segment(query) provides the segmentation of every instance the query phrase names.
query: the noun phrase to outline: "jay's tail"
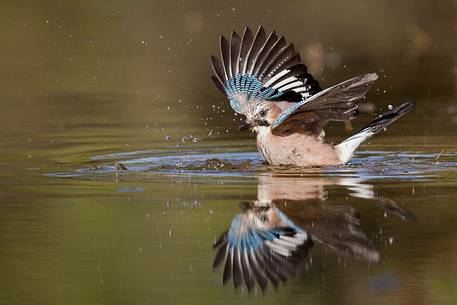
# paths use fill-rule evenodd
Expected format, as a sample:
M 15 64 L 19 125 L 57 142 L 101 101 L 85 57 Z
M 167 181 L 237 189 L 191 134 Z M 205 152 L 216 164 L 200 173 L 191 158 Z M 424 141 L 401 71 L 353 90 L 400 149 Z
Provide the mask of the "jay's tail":
M 401 117 L 410 111 L 414 108 L 415 104 L 411 102 L 406 102 L 386 112 L 374 120 L 350 137 L 339 144 L 335 146 L 339 157 L 344 164 L 351 159 L 354 152 L 361 143 L 370 138 Z

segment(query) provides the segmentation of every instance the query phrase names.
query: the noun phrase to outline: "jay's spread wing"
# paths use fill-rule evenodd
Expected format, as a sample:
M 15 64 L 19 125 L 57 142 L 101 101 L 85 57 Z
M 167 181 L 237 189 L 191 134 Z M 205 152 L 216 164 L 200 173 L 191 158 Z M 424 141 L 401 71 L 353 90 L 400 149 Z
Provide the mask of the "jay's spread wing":
M 277 209 L 273 208 L 275 214 L 280 220 L 277 225 L 265 224 L 265 220 L 255 221 L 245 213 L 237 215 L 232 222 L 230 229 L 222 235 L 214 245 L 216 252 L 213 263 L 213 268 L 223 265 L 223 284 L 227 283 L 232 278 L 234 287 L 238 288 L 244 284 L 250 292 L 257 284 L 263 291 L 270 281 L 276 287 L 279 282 L 286 281 L 288 277 L 295 275 L 297 267 L 313 245 L 310 236 L 303 230 L 290 221 L 284 214 Z
M 297 223 L 312 236 L 312 240 L 323 245 L 339 254 L 351 256 L 360 259 L 371 262 L 376 262 L 380 260 L 380 255 L 362 229 L 360 225 L 360 217 L 357 210 L 348 206 L 336 206 L 326 205 L 319 201 L 305 201 L 273 200 L 274 204 L 288 217 L 293 221 Z
M 359 100 L 363 98 L 373 83 L 379 77 L 374 73 L 370 73 L 352 78 L 322 91 L 298 103 L 292 104 L 292 106 L 283 111 L 273 123 L 271 127 L 272 133 L 278 135 L 282 135 L 290 131 L 294 131 L 298 128 L 314 130 L 318 127 L 321 128 L 327 121 L 339 121 L 350 120 L 354 118 L 358 115 Z
M 253 102 L 257 102 L 262 100 L 299 102 L 321 90 L 318 83 L 307 71 L 307 67 L 301 63 L 300 56 L 291 43 L 287 43 L 284 37 L 279 37 L 274 30 L 267 36 L 264 29 L 260 26 L 255 35 L 247 26 L 241 38 L 237 32 L 233 31 L 229 42 L 223 35 L 220 39 L 220 60 L 214 56 L 210 57 L 214 74 L 211 78 L 216 87 L 229 98 L 231 107 L 238 113 L 243 114 L 247 105 Z

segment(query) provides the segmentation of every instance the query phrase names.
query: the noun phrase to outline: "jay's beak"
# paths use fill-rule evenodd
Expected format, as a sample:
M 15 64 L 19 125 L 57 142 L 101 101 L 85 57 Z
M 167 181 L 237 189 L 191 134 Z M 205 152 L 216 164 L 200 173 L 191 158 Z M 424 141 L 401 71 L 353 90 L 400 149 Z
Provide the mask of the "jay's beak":
M 243 120 L 239 126 L 238 125 L 238 130 L 240 131 L 244 131 L 250 129 L 252 126 L 252 124 L 246 120 Z
M 263 119 L 259 120 L 260 119 L 254 119 L 254 121 L 249 121 L 251 120 L 244 119 L 238 127 L 238 130 L 241 131 L 247 130 L 252 128 L 256 126 L 265 126 L 267 127 L 271 125 L 267 121 Z

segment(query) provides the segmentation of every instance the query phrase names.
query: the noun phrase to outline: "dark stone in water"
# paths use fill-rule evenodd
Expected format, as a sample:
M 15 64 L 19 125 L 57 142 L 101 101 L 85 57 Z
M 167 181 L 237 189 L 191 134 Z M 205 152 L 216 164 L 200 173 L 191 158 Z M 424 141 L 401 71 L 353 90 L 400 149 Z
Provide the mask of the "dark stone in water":
M 203 165 L 189 164 L 183 166 L 178 164 L 174 166 L 172 165 L 163 165 L 156 167 L 150 169 L 153 171 L 162 171 L 172 170 L 203 171 L 213 171 L 228 170 L 226 171 L 234 170 L 247 169 L 252 167 L 252 161 L 248 160 L 242 162 L 238 164 L 228 161 L 214 158 L 212 159 L 205 160 L 205 163 Z
M 229 170 L 246 169 L 252 166 L 252 162 L 248 160 L 243 162 L 239 164 L 235 164 L 231 162 L 215 158 L 213 159 L 209 159 L 205 161 L 205 166 L 204 164 L 203 170 Z
M 115 163 L 116 170 L 127 170 L 129 169 L 122 164 L 118 162 Z

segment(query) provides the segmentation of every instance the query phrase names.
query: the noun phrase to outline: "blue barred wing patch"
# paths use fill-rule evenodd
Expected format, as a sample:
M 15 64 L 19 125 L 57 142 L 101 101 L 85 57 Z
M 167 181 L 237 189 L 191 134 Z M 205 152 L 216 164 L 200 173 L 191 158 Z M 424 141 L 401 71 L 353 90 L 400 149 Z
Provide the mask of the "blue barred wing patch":
M 279 98 L 283 93 L 279 90 L 262 86 L 262 84 L 259 79 L 255 77 L 248 74 L 242 75 L 238 74 L 234 77 L 230 78 L 227 82 L 225 89 L 227 95 L 230 101 L 232 107 L 237 113 L 242 113 L 242 108 L 241 103 L 238 99 L 236 95 L 240 94 L 244 96 L 244 101 L 266 100 L 270 100 Z
M 256 251 L 263 247 L 265 242 L 280 239 L 286 235 L 292 235 L 294 236 L 299 235 L 303 237 L 303 240 L 308 238 L 305 231 L 294 223 L 278 209 L 275 209 L 276 214 L 281 220 L 282 226 L 268 229 L 257 228 L 252 223 L 247 225 L 245 218 L 241 214 L 236 216 L 232 222 L 231 227 L 228 233 L 227 238 L 228 246 L 238 248 L 249 251 Z M 293 248 L 288 248 L 280 253 L 285 256 L 289 256 L 290 255 L 289 251 L 293 251 Z

